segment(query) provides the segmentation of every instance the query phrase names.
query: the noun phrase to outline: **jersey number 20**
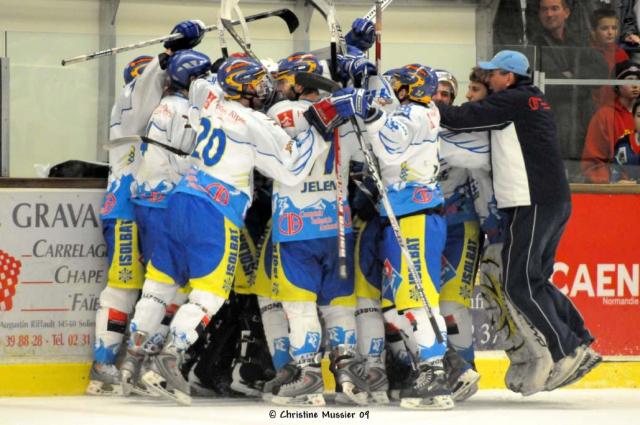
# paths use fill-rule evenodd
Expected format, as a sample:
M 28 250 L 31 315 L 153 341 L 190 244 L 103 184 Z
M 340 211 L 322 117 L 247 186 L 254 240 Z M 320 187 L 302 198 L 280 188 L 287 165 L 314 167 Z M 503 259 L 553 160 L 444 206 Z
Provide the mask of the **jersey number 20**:
M 213 128 L 209 118 L 202 118 L 200 122 L 203 128 L 201 133 L 198 135 L 196 147 L 192 155 L 194 157 L 202 160 L 206 166 L 210 167 L 219 162 L 224 152 L 226 145 L 226 136 L 223 130 L 219 128 Z

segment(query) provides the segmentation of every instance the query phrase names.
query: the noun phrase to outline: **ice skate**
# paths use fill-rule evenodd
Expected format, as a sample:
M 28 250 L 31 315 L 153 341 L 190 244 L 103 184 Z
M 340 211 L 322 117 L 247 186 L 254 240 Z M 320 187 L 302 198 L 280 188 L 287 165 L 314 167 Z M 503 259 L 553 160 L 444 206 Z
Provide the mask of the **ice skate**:
M 277 371 L 276 376 L 272 379 L 264 384 L 262 397 L 264 401 L 271 401 L 274 395 L 278 390 L 280 386 L 287 384 L 291 382 L 297 377 L 298 369 L 294 364 L 288 362 L 284 367 Z
M 587 353 L 585 358 L 574 375 L 562 384 L 560 385 L 561 387 L 570 385 L 578 381 L 592 370 L 599 364 L 601 363 L 603 359 L 601 355 L 589 347 L 586 349 Z
M 138 385 L 140 378 L 140 374 L 143 362 L 145 358 L 145 353 L 143 347 L 147 339 L 147 333 L 140 331 L 136 331 L 131 336 L 131 346 L 127 349 L 125 357 L 122 362 L 120 371 L 122 394 L 127 397 L 132 393 L 146 396 L 153 395 L 142 385 Z
M 279 387 L 276 394 L 272 397 L 271 401 L 276 404 L 281 405 L 310 406 L 324 406 L 326 403 L 323 394 L 324 383 L 323 382 L 321 367 L 319 361 L 314 363 L 298 366 L 295 378 L 290 382 Z
M 246 364 L 241 361 L 237 361 L 233 367 L 232 372 L 232 376 L 231 389 L 238 392 L 250 397 L 261 397 L 263 391 L 264 381 L 260 381 L 252 382 L 246 379 L 245 378 L 242 369 Z
M 336 382 L 336 402 L 340 404 L 348 404 L 367 405 L 369 385 L 367 380 L 366 360 L 358 357 L 355 353 L 350 353 L 341 347 L 338 347 L 334 353 L 332 353 L 331 370 L 333 372 Z
M 369 364 L 367 375 L 367 382 L 369 386 L 369 397 L 371 403 L 380 405 L 389 404 L 390 401 L 388 395 L 389 383 L 386 370 L 383 363 L 378 364 Z
M 106 396 L 120 396 L 123 394 L 121 384 L 120 373 L 115 365 L 95 362 L 92 365 L 90 372 L 89 383 L 85 392 L 89 395 Z
M 553 369 L 551 372 L 545 385 L 546 390 L 551 391 L 562 386 L 566 385 L 566 383 L 573 379 L 574 375 L 579 374 L 578 370 L 589 354 L 585 345 L 580 345 L 570 354 L 554 363 Z
M 477 392 L 477 383 L 480 378 L 480 374 L 452 348 L 448 348 L 445 354 L 444 361 L 444 367 L 447 374 L 448 385 L 451 390 L 453 400 L 457 402 L 466 400 Z
M 180 366 L 182 362 L 182 354 L 177 351 L 173 345 L 169 344 L 163 350 L 160 354 L 152 357 L 151 367 L 142 377 L 142 381 L 148 389 L 168 399 L 173 400 L 182 405 L 191 405 L 190 386 L 181 373 Z
M 442 361 L 424 363 L 419 365 L 419 372 L 411 387 L 400 391 L 400 406 L 409 409 L 440 410 L 446 410 L 454 408 L 454 404 L 449 387 L 448 387 L 446 374 L 442 365 Z

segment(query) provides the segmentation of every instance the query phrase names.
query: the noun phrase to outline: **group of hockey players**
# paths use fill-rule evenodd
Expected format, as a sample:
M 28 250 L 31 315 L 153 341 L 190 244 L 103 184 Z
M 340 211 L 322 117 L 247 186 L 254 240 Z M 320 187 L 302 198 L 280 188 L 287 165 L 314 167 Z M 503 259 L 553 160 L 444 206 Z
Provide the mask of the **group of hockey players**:
M 475 368 L 470 305 L 477 276 L 495 327 L 504 338 L 511 363 L 505 380 L 509 388 L 527 395 L 570 384 L 596 365 L 596 356 L 584 358 L 549 386 L 547 379 L 554 365 L 543 337 L 502 294 L 500 256 L 506 224 L 493 195 L 489 131 L 463 132 L 442 127 L 438 104 L 452 104 L 460 89 L 453 74 L 417 63 L 386 71 L 377 69 L 364 53 L 375 43 L 374 24 L 357 18 L 346 38 L 349 47 L 333 60 L 321 60 L 309 52 L 297 52 L 273 64 L 238 53 L 215 61 L 194 49 L 205 35 L 201 21 L 182 21 L 172 30 L 183 37 L 166 43 L 164 54 L 136 58 L 125 68 L 125 84 L 112 110 L 109 151 L 111 172 L 101 214 L 109 255 L 108 281 L 97 312 L 94 357 L 87 393 L 97 395 L 139 395 L 163 397 L 188 405 L 193 394 L 243 394 L 281 405 L 326 405 L 321 361 L 326 352 L 336 384 L 335 401 L 345 405 L 384 404 L 398 398 L 402 407 L 418 409 L 448 409 L 475 394 L 480 376 Z M 467 99 L 472 103 L 491 95 L 486 70 L 473 68 Z M 343 87 L 330 94 L 313 81 L 336 80 Z M 318 80 L 296 78 L 301 74 L 318 75 Z M 380 197 L 386 197 L 392 211 L 384 207 Z

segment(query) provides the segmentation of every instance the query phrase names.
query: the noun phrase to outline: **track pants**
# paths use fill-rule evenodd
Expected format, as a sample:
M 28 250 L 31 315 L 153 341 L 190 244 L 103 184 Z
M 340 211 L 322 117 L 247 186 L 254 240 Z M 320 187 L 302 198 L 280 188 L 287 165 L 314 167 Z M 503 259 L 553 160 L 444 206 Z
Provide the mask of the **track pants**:
M 507 209 L 508 223 L 506 239 L 502 253 L 504 268 L 504 289 L 513 304 L 545 337 L 554 362 L 572 353 L 578 345 L 592 342 L 593 338 L 585 327 L 583 318 L 570 299 L 559 291 L 549 280 L 552 273 L 557 248 L 571 213 L 571 202 L 552 204 L 535 204 L 530 206 Z

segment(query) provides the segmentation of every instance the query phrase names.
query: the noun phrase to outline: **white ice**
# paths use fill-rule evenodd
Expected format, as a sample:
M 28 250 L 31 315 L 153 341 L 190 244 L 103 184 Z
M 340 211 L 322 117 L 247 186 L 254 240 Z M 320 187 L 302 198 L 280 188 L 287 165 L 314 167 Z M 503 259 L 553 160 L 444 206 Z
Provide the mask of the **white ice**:
M 103 398 L 84 396 L 72 397 L 0 398 L 0 425 L 7 425 L 179 425 L 205 424 L 210 425 L 238 424 L 243 425 L 285 425 L 322 424 L 447 425 L 610 425 L 640 424 L 640 390 L 622 389 L 605 390 L 559 390 L 526 398 L 510 392 L 501 390 L 483 390 L 466 402 L 458 404 L 454 410 L 441 412 L 404 410 L 397 405 L 382 407 L 357 408 L 330 406 L 324 408 L 288 409 L 249 399 L 195 399 L 191 407 L 181 407 L 168 402 L 139 398 Z M 318 419 L 281 418 L 288 411 L 309 415 L 315 411 L 320 415 Z M 323 412 L 348 414 L 355 413 L 355 419 L 339 419 L 322 418 Z M 275 411 L 276 419 L 269 418 L 270 411 Z M 359 418 L 368 411 L 369 418 Z

